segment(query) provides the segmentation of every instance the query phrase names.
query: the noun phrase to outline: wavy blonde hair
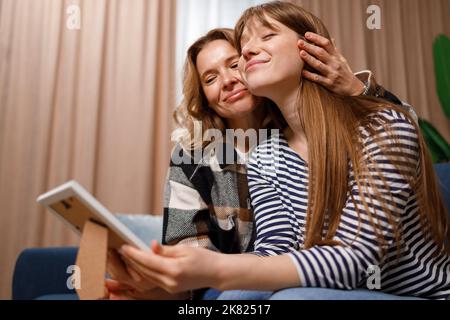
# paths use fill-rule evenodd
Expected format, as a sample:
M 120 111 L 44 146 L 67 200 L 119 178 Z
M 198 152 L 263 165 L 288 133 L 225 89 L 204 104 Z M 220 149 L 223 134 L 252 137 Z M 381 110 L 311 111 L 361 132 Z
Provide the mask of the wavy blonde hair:
M 448 242 L 450 235 L 449 220 L 440 194 L 431 160 L 422 135 L 415 121 L 404 109 L 373 97 L 345 97 L 332 93 L 322 86 L 303 78 L 299 82 L 298 109 L 300 120 L 308 142 L 308 164 L 309 176 L 307 222 L 305 247 L 309 248 L 315 245 L 328 244 L 333 245 L 338 244 L 332 240 L 336 233 L 347 198 L 347 194 L 352 194 L 349 189 L 348 165 L 350 160 L 353 167 L 355 179 L 358 185 L 358 192 L 368 218 L 375 231 L 376 237 L 383 251 L 386 247 L 386 238 L 376 216 L 368 209 L 376 203 L 381 204 L 382 209 L 391 225 L 396 239 L 397 249 L 400 245 L 400 227 L 397 222 L 399 218 L 395 211 L 390 209 L 393 198 L 389 201 L 384 198 L 382 189 L 389 188 L 378 165 L 374 159 L 360 160 L 367 156 L 362 153 L 361 135 L 357 128 L 364 127 L 370 135 L 375 136 L 377 128 L 383 127 L 391 139 L 395 142 L 396 138 L 386 125 L 370 116 L 375 112 L 390 109 L 402 114 L 414 125 L 418 137 L 419 149 L 419 159 L 411 159 L 396 152 L 395 145 L 382 146 L 380 151 L 397 170 L 410 184 L 411 188 L 417 196 L 422 228 L 424 235 L 431 237 L 440 248 L 450 253 Z M 249 8 L 242 15 L 235 28 L 236 47 L 241 54 L 241 36 L 247 24 L 255 19 L 270 28 L 274 28 L 269 22 L 267 17 L 274 19 L 297 33 L 301 38 L 308 31 L 319 34 L 331 40 L 327 29 L 320 19 L 299 6 L 287 2 L 275 1 Z M 382 188 L 371 176 L 367 177 L 365 173 L 373 172 L 382 178 Z M 353 195 L 351 199 L 360 219 L 361 213 Z M 418 160 L 419 170 L 413 164 Z
M 174 120 L 181 132 L 178 136 L 174 138 L 184 149 L 189 150 L 200 148 L 204 148 L 211 141 L 203 139 L 204 133 L 210 129 L 217 129 L 223 133 L 227 130 L 225 120 L 217 114 L 210 106 L 203 90 L 197 68 L 197 58 L 201 50 L 208 44 L 216 40 L 225 40 L 235 48 L 236 46 L 234 39 L 234 30 L 227 28 L 217 28 L 211 30 L 205 35 L 201 37 L 189 47 L 184 67 L 183 84 L 183 100 L 173 113 Z M 285 126 L 285 122 L 280 112 L 274 103 L 267 99 L 260 97 L 257 108 L 264 108 L 264 114 L 261 128 L 279 128 Z M 201 124 L 201 133 L 196 128 L 196 122 Z M 272 117 L 277 121 L 271 121 Z

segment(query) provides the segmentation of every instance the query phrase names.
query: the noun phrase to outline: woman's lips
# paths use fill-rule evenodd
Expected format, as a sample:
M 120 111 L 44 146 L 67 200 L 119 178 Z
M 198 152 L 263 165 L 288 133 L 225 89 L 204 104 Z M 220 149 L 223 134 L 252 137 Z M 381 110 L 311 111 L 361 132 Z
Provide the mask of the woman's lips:
M 247 72 L 251 69 L 258 65 L 265 63 L 267 62 L 265 61 L 260 60 L 256 60 L 254 61 L 250 61 L 245 67 L 245 72 Z
M 228 103 L 232 103 L 240 99 L 248 93 L 247 89 L 241 89 L 233 92 L 224 99 L 225 102 Z

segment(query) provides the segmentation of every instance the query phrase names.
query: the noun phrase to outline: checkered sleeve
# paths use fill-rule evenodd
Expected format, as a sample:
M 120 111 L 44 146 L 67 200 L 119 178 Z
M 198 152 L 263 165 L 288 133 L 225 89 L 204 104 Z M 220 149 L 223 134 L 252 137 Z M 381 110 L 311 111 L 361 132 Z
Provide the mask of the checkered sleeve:
M 164 196 L 164 207 L 162 243 L 170 245 L 181 244 L 186 244 L 191 246 L 202 247 L 217 251 L 218 250 L 211 241 L 209 233 L 209 208 L 202 198 L 199 192 L 190 180 L 190 174 L 197 170 L 197 165 L 184 162 L 181 163 L 175 162 L 173 155 L 167 175 Z M 176 147 L 174 152 L 183 152 L 180 147 Z

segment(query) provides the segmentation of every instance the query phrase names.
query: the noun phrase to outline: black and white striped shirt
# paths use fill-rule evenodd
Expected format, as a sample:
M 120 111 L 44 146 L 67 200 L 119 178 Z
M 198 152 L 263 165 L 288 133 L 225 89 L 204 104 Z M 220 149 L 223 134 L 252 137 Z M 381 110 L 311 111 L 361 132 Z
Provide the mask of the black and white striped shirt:
M 450 256 L 442 253 L 434 254 L 439 250 L 433 241 L 425 241 L 421 229 L 416 198 L 408 183 L 393 165 L 384 159 L 380 152 L 378 143 L 390 143 L 386 132 L 379 127 L 375 137 L 370 137 L 364 128 L 360 128 L 363 145 L 363 153 L 369 153 L 380 166 L 391 191 L 386 194 L 388 200 L 394 199 L 396 206 L 390 206 L 398 212 L 401 237 L 399 256 L 392 229 L 380 207 L 375 205 L 368 206 L 382 225 L 383 234 L 388 241 L 387 250 L 382 256 L 375 233 L 363 205 L 358 201 L 359 195 L 351 164 L 349 175 L 350 190 L 334 240 L 341 241 L 345 246 L 316 246 L 303 250 L 308 198 L 308 164 L 290 147 L 282 134 L 274 136 L 258 146 L 253 153 L 248 164 L 248 178 L 250 194 L 255 215 L 256 231 L 255 254 L 262 256 L 277 255 L 287 253 L 292 259 L 297 269 L 301 285 L 307 287 L 322 287 L 342 289 L 349 289 L 366 287 L 366 282 L 374 265 L 380 272 L 380 290 L 387 293 L 436 299 L 444 299 L 450 297 Z M 415 128 L 403 115 L 391 110 L 385 110 L 374 115 L 386 122 L 395 135 L 402 153 L 418 160 L 418 137 Z M 351 191 L 360 209 L 360 222 L 350 195 Z M 368 172 L 373 178 L 377 179 L 374 172 Z

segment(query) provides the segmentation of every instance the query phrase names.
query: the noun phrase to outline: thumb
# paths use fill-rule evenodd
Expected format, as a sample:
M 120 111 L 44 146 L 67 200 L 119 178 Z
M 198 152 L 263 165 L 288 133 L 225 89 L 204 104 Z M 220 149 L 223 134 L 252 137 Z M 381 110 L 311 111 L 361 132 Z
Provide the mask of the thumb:
M 159 244 L 158 241 L 154 240 L 152 240 L 150 245 L 151 249 L 153 252 L 153 253 L 157 254 L 161 254 L 162 247 L 163 246 Z
M 171 246 L 163 245 L 159 244 L 156 240 L 153 240 L 151 244 L 151 248 L 154 253 L 159 255 L 166 256 L 175 256 L 176 254 L 176 246 Z

